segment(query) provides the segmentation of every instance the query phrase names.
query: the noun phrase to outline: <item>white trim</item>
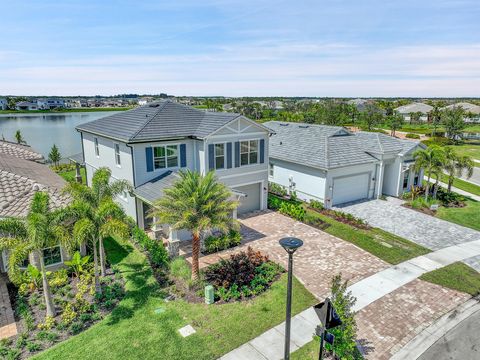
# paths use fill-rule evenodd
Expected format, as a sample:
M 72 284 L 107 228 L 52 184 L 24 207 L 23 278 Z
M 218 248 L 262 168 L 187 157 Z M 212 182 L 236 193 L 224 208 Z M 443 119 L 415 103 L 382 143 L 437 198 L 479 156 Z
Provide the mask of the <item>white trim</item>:
M 152 151 L 153 172 L 159 172 L 171 169 L 179 169 L 181 168 L 180 159 L 180 145 L 185 144 L 183 143 L 167 143 L 163 144 L 151 145 Z M 155 168 L 155 156 L 154 149 L 155 147 L 159 147 L 157 148 L 164 147 L 165 149 L 165 165 L 167 165 L 163 168 Z M 176 146 L 177 148 L 177 166 L 173 167 L 169 167 L 168 164 L 167 147 L 169 146 Z
M 95 158 L 100 158 L 99 146 L 98 137 L 96 136 L 93 137 L 94 145 L 94 155 L 97 157 Z
M 113 142 L 114 155 L 115 165 L 119 168 L 121 168 L 121 157 L 120 144 L 117 142 Z M 118 147 L 118 163 L 117 160 L 117 152 L 116 147 Z
M 49 267 L 56 266 L 60 264 L 63 264 L 64 260 L 63 257 L 63 253 L 61 245 L 60 244 L 58 245 L 45 248 L 42 249 L 42 254 L 44 251 L 45 250 L 55 248 L 57 248 L 57 246 L 60 250 L 60 255 L 61 261 L 59 262 L 47 265 L 45 265 L 45 267 Z M 43 253 L 44 260 L 45 262 L 45 257 Z
M 215 142 L 217 143 L 212 143 L 213 147 L 214 155 L 214 167 L 213 169 L 217 172 L 221 172 L 225 170 L 229 170 L 227 164 L 228 160 L 227 153 L 227 142 Z M 223 168 L 216 169 L 216 157 L 217 159 L 216 150 L 216 145 L 223 145 L 223 152 L 224 152 L 223 156 L 224 160 L 224 164 Z
M 230 123 L 231 124 L 235 121 L 243 120 L 249 123 L 251 124 L 249 125 L 254 125 L 259 128 L 265 130 L 265 132 L 260 133 L 264 135 L 266 131 L 269 134 L 274 132 L 265 126 L 258 123 L 242 115 L 239 115 L 231 120 L 231 121 L 217 129 L 213 132 L 205 137 L 205 139 L 208 139 L 214 137 L 216 133 L 225 128 L 230 127 Z M 238 123 L 238 128 L 237 133 L 240 133 L 240 126 Z M 232 136 L 232 134 L 231 134 L 227 136 Z M 221 136 L 225 136 L 223 135 L 218 135 Z
M 209 139 L 214 141 L 215 139 L 230 138 L 236 136 L 235 140 L 231 140 L 234 141 L 241 141 L 244 139 L 240 140 L 239 140 L 238 136 L 240 135 L 257 136 L 263 136 L 267 135 L 263 132 L 258 132 L 254 133 L 249 133 L 241 134 L 243 133 L 237 134 L 233 134 L 217 135 L 209 137 Z
M 248 139 L 237 140 L 239 143 L 239 167 L 237 168 L 240 168 L 248 166 L 261 164 L 260 161 L 260 140 L 262 139 L 256 138 L 246 138 Z M 256 141 L 257 143 L 257 152 L 256 150 L 257 156 L 257 161 L 254 163 L 250 163 L 250 142 L 252 141 Z M 242 154 L 242 150 L 241 152 L 242 146 L 242 142 L 248 142 L 248 153 L 247 151 L 248 157 L 248 164 L 242 165 L 242 160 L 241 162 Z M 265 148 L 264 151 L 265 153 Z
M 244 172 L 246 173 L 228 175 L 219 177 L 221 179 L 233 178 L 237 178 L 241 176 L 251 175 L 261 173 L 267 172 L 268 170 L 269 169 L 265 169 L 256 171 L 248 172 Z M 231 185 L 234 187 L 239 186 L 243 186 L 241 185 Z M 256 164 L 259 165 L 264 165 L 262 164 Z M 234 169 L 233 167 L 232 169 L 228 169 L 230 170 Z M 235 168 L 238 169 L 240 168 Z M 254 183 L 256 182 L 251 182 Z M 252 166 L 254 166 L 253 164 Z M 248 185 L 247 183 L 246 185 Z

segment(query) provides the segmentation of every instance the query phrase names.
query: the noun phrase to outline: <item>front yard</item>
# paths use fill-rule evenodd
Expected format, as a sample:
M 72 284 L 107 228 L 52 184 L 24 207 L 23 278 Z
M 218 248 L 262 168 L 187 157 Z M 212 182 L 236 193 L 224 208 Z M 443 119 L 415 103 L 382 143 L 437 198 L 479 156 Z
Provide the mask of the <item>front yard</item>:
M 86 359 L 99 358 L 146 359 L 215 359 L 283 321 L 285 314 L 286 274 L 283 274 L 277 282 L 273 283 L 270 289 L 252 300 L 216 305 L 194 304 L 179 300 L 167 302 L 163 300 L 167 294 L 158 286 L 151 269 L 144 255 L 127 243 L 110 239 L 106 242 L 109 261 L 118 268 L 125 278 L 126 296 L 108 317 L 88 330 L 38 355 L 35 359 Z M 295 279 L 293 310 L 295 314 L 313 305 L 317 300 Z M 181 337 L 177 330 L 190 323 L 197 332 L 186 338 Z
M 436 215 L 438 218 L 471 228 L 480 231 L 480 202 L 470 200 L 465 201 L 466 207 L 440 207 Z
M 453 187 L 455 187 L 462 190 L 472 194 L 480 196 L 480 186 L 477 185 L 467 181 L 457 178 L 453 181 Z M 440 179 L 440 181 L 446 184 L 448 184 L 448 175 L 445 174 L 441 174 Z

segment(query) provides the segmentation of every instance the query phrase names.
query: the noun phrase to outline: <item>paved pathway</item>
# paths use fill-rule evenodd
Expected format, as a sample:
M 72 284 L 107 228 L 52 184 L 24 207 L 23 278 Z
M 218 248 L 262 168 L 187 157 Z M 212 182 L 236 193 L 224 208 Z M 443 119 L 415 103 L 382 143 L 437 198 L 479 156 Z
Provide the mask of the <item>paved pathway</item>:
M 401 206 L 402 201 L 394 198 L 388 198 L 388 200 L 374 200 L 350 204 L 341 207 L 340 210 L 354 215 L 365 220 L 371 225 L 405 238 L 433 250 L 441 249 L 449 246 L 477 240 L 480 240 L 480 232 L 443 220 Z M 480 272 L 480 257 L 476 256 L 464 261 L 468 264 Z
M 0 339 L 7 338 L 13 336 L 17 334 L 17 329 L 14 317 L 14 314 L 11 305 L 7 288 L 6 283 L 7 283 L 6 274 L 0 274 Z
M 480 168 L 476 167 L 474 167 L 472 177 L 468 178 L 465 176 L 465 172 L 461 177 L 462 179 L 469 182 L 473 183 L 477 185 L 480 185 Z
M 402 291 L 410 297 L 413 291 L 404 286 L 415 281 L 420 276 L 425 273 L 465 259 L 475 255 L 480 255 L 480 240 L 450 246 L 440 250 L 412 259 L 379 272 L 352 285 L 348 288 L 357 299 L 354 310 L 358 311 L 373 306 L 364 317 L 367 324 L 373 319 L 378 319 L 384 325 L 390 322 L 382 317 L 377 308 L 379 304 L 385 314 L 394 315 L 398 318 L 403 320 L 403 328 L 401 322 L 394 322 L 393 333 L 397 334 L 395 329 L 400 327 L 404 333 L 402 337 L 392 336 L 383 343 L 378 341 L 373 345 L 375 352 L 374 359 L 386 359 L 390 357 L 392 349 L 396 344 L 399 348 L 414 336 L 412 332 L 416 327 L 422 328 L 426 326 L 425 321 L 433 321 L 440 311 L 444 313 L 467 299 L 469 295 L 463 294 L 434 285 L 430 287 L 432 291 L 421 292 L 426 296 L 430 296 L 429 301 L 422 301 L 416 298 L 412 301 L 402 303 L 397 295 L 392 293 L 403 287 Z M 237 359 L 266 360 L 274 360 L 282 358 L 284 331 L 285 324 L 284 322 L 222 357 L 223 360 Z M 292 337 L 291 352 L 295 350 L 312 340 L 312 335 L 318 320 L 313 310 L 310 308 L 292 318 Z M 379 333 L 387 329 L 370 325 L 363 333 L 369 340 L 376 335 L 376 339 L 383 338 Z M 415 307 L 421 310 L 428 303 L 438 306 L 436 310 L 428 309 L 419 315 L 417 310 L 417 316 L 411 316 Z M 435 288 L 441 291 L 442 296 L 437 296 Z M 381 299 L 390 294 L 390 300 Z M 455 298 L 453 302 L 446 301 L 451 297 Z M 405 309 L 401 309 L 406 303 L 410 305 Z M 395 307 L 399 307 L 402 311 L 395 311 Z M 416 287 L 423 288 L 422 284 Z

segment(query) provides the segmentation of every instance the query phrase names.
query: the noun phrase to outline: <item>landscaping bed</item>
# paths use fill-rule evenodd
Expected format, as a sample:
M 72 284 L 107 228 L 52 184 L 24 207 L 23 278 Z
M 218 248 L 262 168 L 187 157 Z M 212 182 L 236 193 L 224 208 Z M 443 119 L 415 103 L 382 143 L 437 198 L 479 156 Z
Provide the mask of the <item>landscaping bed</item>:
M 88 264 L 77 276 L 70 274 L 64 269 L 49 273 L 48 277 L 53 296 L 54 303 L 57 313 L 55 317 L 47 316 L 44 298 L 41 288 L 41 275 L 37 269 L 29 265 L 18 288 L 12 285 L 9 286 L 9 292 L 12 297 L 11 301 L 15 314 L 17 325 L 18 335 L 0 341 L 0 355 L 7 359 L 24 359 L 39 351 L 46 349 L 87 329 L 105 317 L 118 303 L 124 296 L 123 280 L 120 274 L 113 272 L 113 269 L 109 269 L 108 274 L 101 279 L 102 294 L 96 294 L 92 267 Z

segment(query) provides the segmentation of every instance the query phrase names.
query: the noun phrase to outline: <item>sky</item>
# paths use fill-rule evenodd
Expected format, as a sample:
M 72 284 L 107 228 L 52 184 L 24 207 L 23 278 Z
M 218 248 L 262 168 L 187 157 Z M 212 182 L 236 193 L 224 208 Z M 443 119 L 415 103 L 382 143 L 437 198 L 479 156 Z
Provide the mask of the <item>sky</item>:
M 480 97 L 480 0 L 289 0 L 222 0 L 135 0 L 78 0 L 0 0 L 0 95 L 111 95 L 124 93 L 221 96 L 435 97 Z

